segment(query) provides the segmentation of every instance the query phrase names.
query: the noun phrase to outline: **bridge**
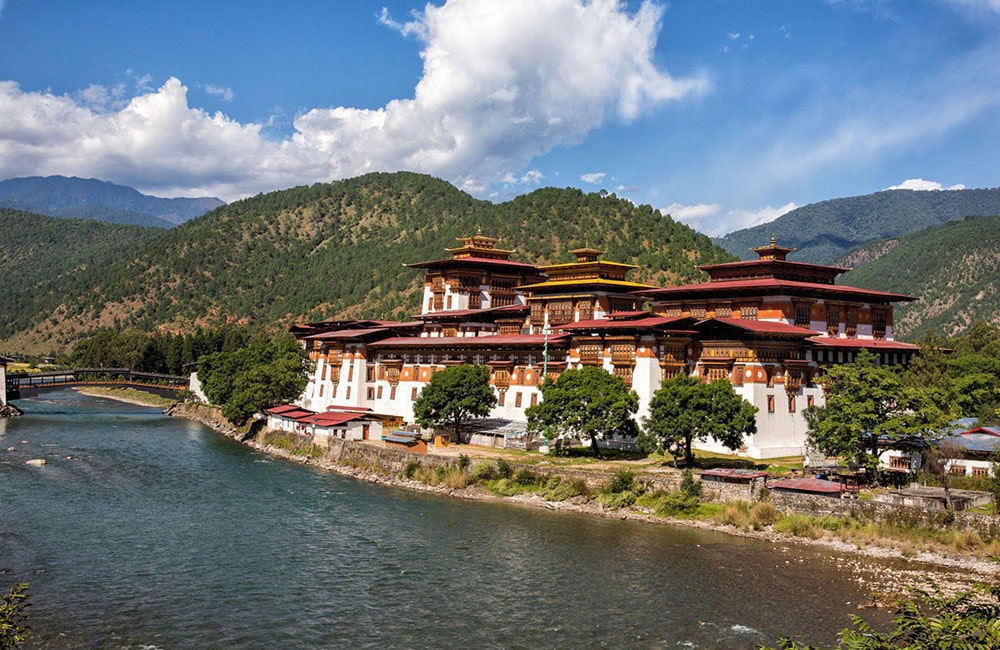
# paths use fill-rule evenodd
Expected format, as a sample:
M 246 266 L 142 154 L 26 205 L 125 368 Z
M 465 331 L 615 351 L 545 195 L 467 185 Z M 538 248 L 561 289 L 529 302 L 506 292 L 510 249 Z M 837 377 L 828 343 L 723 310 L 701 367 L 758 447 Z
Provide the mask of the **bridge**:
M 6 387 L 8 399 L 17 399 L 24 395 L 69 386 L 90 385 L 146 388 L 157 393 L 174 392 L 188 388 L 189 381 L 188 377 L 136 371 L 125 368 L 75 368 L 73 369 L 30 374 L 7 375 Z

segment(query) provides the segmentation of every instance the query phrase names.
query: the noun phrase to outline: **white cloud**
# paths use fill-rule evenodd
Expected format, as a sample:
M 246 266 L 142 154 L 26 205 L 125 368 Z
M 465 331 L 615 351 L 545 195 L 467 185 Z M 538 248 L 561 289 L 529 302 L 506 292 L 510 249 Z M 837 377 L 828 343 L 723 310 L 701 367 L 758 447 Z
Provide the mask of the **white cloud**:
M 686 205 L 678 203 L 673 203 L 660 209 L 660 212 L 666 215 L 670 215 L 674 220 L 682 222 L 692 227 L 700 230 L 703 222 L 708 219 L 717 215 L 720 210 L 720 204 L 702 204 Z
M 70 174 L 105 178 L 157 193 L 210 193 L 229 199 L 261 191 L 375 171 L 406 169 L 442 176 L 469 191 L 482 192 L 511 169 L 524 169 L 534 158 L 554 148 L 580 143 L 590 131 L 612 120 L 627 122 L 658 105 L 706 93 L 710 87 L 705 76 L 673 77 L 653 60 L 663 8 L 646 1 L 632 14 L 617 0 L 550 0 L 546 2 L 511 2 L 507 0 L 451 0 L 440 7 L 429 5 L 399 30 L 422 40 L 423 75 L 410 98 L 393 100 L 379 109 L 314 108 L 295 118 L 293 135 L 277 142 L 261 136 L 261 124 L 242 124 L 221 113 L 212 114 L 188 104 L 187 89 L 176 77 L 148 90 L 149 76 L 127 71 L 141 93 L 111 113 L 95 107 L 105 98 L 93 90 L 86 98 L 22 90 L 16 82 L 0 82 L 0 177 L 35 174 Z
M 588 173 L 581 175 L 580 180 L 585 183 L 592 184 L 599 184 L 606 175 L 606 173 L 602 172 L 594 172 L 592 173 Z
M 217 97 L 224 102 L 231 102 L 235 97 L 235 93 L 231 88 L 218 86 L 210 84 L 206 84 L 202 87 L 204 91 L 209 94 Z
M 993 12 L 1000 13 L 1000 0 L 945 0 L 946 3 L 954 6 L 959 9 L 971 10 L 974 12 Z
M 724 218 L 712 224 L 705 224 L 706 228 L 701 231 L 712 236 L 721 236 L 727 233 L 770 222 L 798 207 L 793 201 L 778 207 L 766 206 L 756 210 L 740 209 L 728 210 Z
M 954 190 L 966 189 L 965 185 L 958 184 L 947 187 L 943 187 L 941 183 L 934 181 L 930 181 L 919 178 L 914 179 L 908 179 L 897 185 L 886 188 L 886 190 L 904 190 L 927 191 Z

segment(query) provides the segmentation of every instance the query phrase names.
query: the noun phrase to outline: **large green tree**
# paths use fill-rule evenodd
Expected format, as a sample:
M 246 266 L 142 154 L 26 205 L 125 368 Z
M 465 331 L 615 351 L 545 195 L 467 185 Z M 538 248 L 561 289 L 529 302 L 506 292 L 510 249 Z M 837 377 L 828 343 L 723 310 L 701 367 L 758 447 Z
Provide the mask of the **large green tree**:
M 651 399 L 649 416 L 643 421 L 643 431 L 638 440 L 639 447 L 648 453 L 669 451 L 676 457 L 683 453 L 686 466 L 693 465 L 692 445 L 694 440 L 705 441 L 711 436 L 729 449 L 736 450 L 743 444 L 745 436 L 756 432 L 756 407 L 736 394 L 730 382 L 725 379 L 707 383 L 681 372 L 662 384 Z
M 487 416 L 497 401 L 489 382 L 489 368 L 481 365 L 463 364 L 435 372 L 414 403 L 414 413 L 416 421 L 422 426 L 427 427 L 451 424 L 456 437 L 461 442 L 468 442 L 463 437 L 462 425 L 471 418 Z
M 234 424 L 242 425 L 254 414 L 266 407 L 298 397 L 307 384 L 308 361 L 305 353 L 294 339 L 286 333 L 277 335 L 259 334 L 247 346 L 231 352 L 218 352 L 201 357 L 198 363 L 198 375 L 205 393 L 213 405 L 221 406 L 223 415 Z
M 589 439 L 594 455 L 600 457 L 598 441 L 614 434 L 633 436 L 637 434 L 637 427 L 633 417 L 638 408 L 638 398 L 635 391 L 629 389 L 620 378 L 598 367 L 587 366 L 583 368 L 566 370 L 554 381 L 547 378 L 541 387 L 542 401 L 526 411 L 529 431 L 539 433 L 550 439 L 563 440 L 574 438 Z
M 876 467 L 880 452 L 905 441 L 909 444 L 921 441 L 928 441 L 939 435 L 944 426 L 954 415 L 942 401 L 937 391 L 924 387 L 907 385 L 900 371 L 879 365 L 877 356 L 861 349 L 854 362 L 831 367 L 822 381 L 825 391 L 825 405 L 806 408 L 805 415 L 808 425 L 808 444 L 830 455 L 849 457 L 866 466 Z

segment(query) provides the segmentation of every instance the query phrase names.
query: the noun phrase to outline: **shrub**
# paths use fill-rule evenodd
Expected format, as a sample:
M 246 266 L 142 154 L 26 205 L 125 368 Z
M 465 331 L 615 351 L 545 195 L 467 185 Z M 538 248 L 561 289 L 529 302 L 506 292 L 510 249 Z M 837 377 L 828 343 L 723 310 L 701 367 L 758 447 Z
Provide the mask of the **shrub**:
M 740 502 L 727 505 L 721 514 L 717 519 L 718 523 L 725 525 L 730 525 L 742 529 L 750 528 L 751 522 L 745 502 Z
M 636 502 L 638 495 L 632 491 L 625 491 L 623 492 L 604 492 L 598 495 L 597 500 L 606 507 L 615 509 L 624 508 L 630 506 Z
M 758 501 L 749 509 L 750 522 L 754 529 L 758 530 L 763 527 L 773 525 L 778 521 L 780 514 L 775 506 L 769 501 Z
M 495 466 L 491 461 L 477 461 L 471 466 L 470 477 L 475 482 L 485 482 L 498 478 Z
M 454 466 L 447 471 L 442 481 L 443 485 L 451 489 L 461 489 L 467 487 L 469 483 L 469 475 L 463 467 L 459 466 Z
M 464 454 L 460 454 L 458 458 L 457 463 L 458 467 L 464 471 L 468 469 L 470 465 L 470 460 L 468 456 Z
M 524 468 L 523 467 L 516 470 L 513 475 L 512 480 L 517 484 L 523 486 L 530 486 L 535 485 L 537 477 L 530 469 Z
M 630 492 L 637 492 L 641 494 L 644 490 L 642 485 L 637 479 L 635 473 L 626 469 L 618 469 L 615 473 L 601 488 L 601 492 L 605 494 L 616 494 Z
M 694 478 L 693 471 L 689 468 L 684 471 L 682 481 L 680 486 L 680 490 L 685 496 L 700 500 L 702 493 L 702 485 L 700 481 Z
M 659 491 L 642 496 L 641 503 L 653 509 L 658 515 L 665 516 L 691 515 L 698 511 L 700 505 L 698 500 L 684 494 L 679 491 Z
M 807 516 L 798 514 L 793 514 L 781 518 L 775 525 L 775 530 L 783 533 L 790 534 L 794 536 L 816 539 L 822 535 L 821 529 L 814 523 L 813 519 Z
M 500 496 L 514 496 L 524 492 L 524 488 L 518 485 L 508 478 L 500 478 L 487 483 L 487 488 L 494 494 Z
M 581 479 L 564 480 L 557 476 L 549 476 L 539 488 L 538 493 L 541 497 L 548 501 L 563 501 L 572 497 L 588 493 L 586 483 Z
M 510 478 L 512 471 L 510 464 L 504 459 L 498 459 L 494 462 L 495 468 L 495 474 L 497 478 Z
M 407 462 L 404 468 L 403 473 L 404 477 L 409 479 L 413 479 L 416 472 L 421 466 L 420 460 L 412 459 Z

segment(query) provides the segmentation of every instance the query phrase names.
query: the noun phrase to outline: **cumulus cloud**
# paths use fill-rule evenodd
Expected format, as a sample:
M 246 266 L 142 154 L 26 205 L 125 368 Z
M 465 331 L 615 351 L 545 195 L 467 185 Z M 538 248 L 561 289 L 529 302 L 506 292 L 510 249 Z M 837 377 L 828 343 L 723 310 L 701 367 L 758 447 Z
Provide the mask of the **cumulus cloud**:
M 532 159 L 554 148 L 580 143 L 590 131 L 612 120 L 626 122 L 659 105 L 708 92 L 706 76 L 674 77 L 653 59 L 663 8 L 646 1 L 633 13 L 616 0 L 548 0 L 544 2 L 512 2 L 508 0 L 451 0 L 440 7 L 429 5 L 406 23 L 397 23 L 384 11 L 378 20 L 422 42 L 423 74 L 411 98 L 396 99 L 377 109 L 345 107 L 311 109 L 294 119 L 292 135 L 277 142 L 263 137 L 260 124 L 242 124 L 221 113 L 212 114 L 188 104 L 186 87 L 176 77 L 141 93 L 112 112 L 96 106 L 105 99 L 94 91 L 88 99 L 22 90 L 16 82 L 0 82 L 0 177 L 34 174 L 70 174 L 102 177 L 160 193 L 210 193 L 230 199 L 260 191 L 380 170 L 416 170 L 444 177 L 469 191 L 482 192 L 512 169 L 523 169 Z M 144 87 L 150 80 L 139 76 L 136 87 Z
M 581 175 L 580 180 L 585 183 L 590 184 L 597 184 L 601 182 L 606 175 L 606 173 L 602 172 L 594 172 L 592 173 L 588 173 Z
M 202 87 L 204 91 L 209 94 L 217 97 L 224 102 L 231 102 L 235 97 L 235 93 L 231 88 L 218 86 L 210 84 L 206 84 Z
M 722 221 L 713 225 L 707 233 L 713 236 L 719 236 L 731 232 L 770 222 L 798 207 L 793 201 L 778 207 L 766 206 L 756 210 L 740 209 L 729 210 Z
M 682 222 L 696 229 L 701 230 L 703 222 L 717 215 L 720 210 L 720 204 L 702 204 L 686 205 L 675 202 L 660 209 L 661 213 L 670 215 L 674 220 Z
M 919 178 L 914 179 L 908 179 L 897 185 L 886 188 L 886 190 L 904 190 L 927 191 L 954 190 L 966 189 L 965 185 L 958 184 L 947 187 L 943 187 L 941 183 L 934 181 L 930 181 Z

